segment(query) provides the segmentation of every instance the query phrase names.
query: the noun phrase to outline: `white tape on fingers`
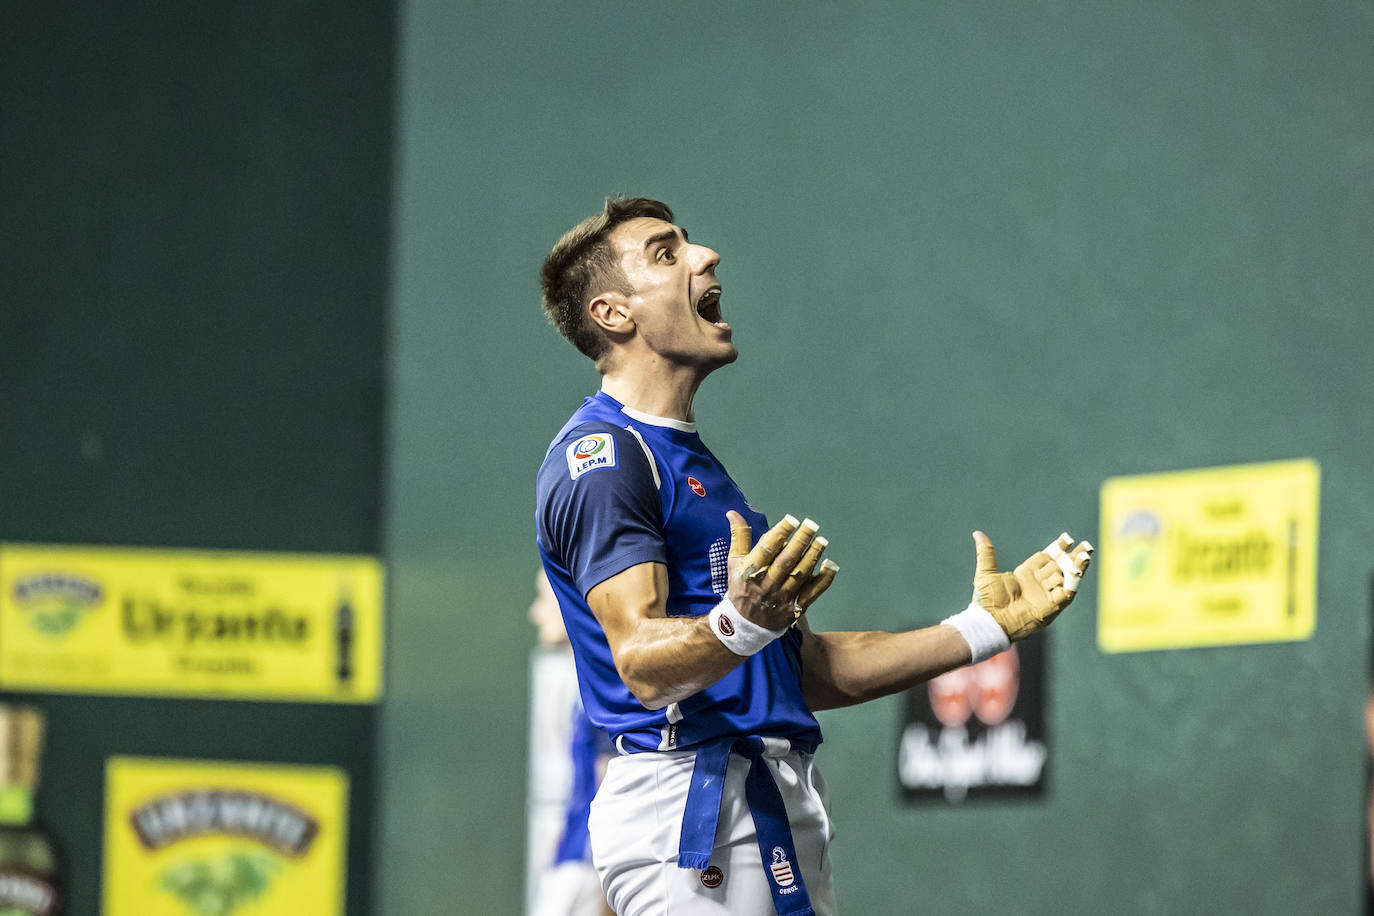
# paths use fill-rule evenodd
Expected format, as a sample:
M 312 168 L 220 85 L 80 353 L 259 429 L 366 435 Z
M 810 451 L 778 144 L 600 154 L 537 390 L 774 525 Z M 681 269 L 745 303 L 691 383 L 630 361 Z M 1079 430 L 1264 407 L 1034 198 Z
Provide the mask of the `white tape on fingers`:
M 1078 569 L 1072 560 L 1060 545 L 1060 541 L 1067 537 L 1067 534 L 1045 548 L 1044 552 L 1052 558 L 1059 567 L 1065 578 L 1065 588 L 1071 591 L 1077 588 L 1077 582 L 1081 577 Z M 1073 582 L 1073 586 L 1068 585 L 1071 578 Z
M 1071 594 L 1075 594 L 1081 580 L 1081 576 L 1074 574 L 1065 573 L 1063 585 L 1066 592 Z

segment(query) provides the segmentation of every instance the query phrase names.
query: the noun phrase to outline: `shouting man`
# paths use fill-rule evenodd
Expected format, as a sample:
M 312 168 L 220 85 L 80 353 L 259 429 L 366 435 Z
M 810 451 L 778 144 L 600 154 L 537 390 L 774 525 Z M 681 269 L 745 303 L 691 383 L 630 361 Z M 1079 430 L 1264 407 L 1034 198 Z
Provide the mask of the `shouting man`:
M 938 625 L 906 632 L 814 632 L 805 614 L 838 572 L 814 521 L 787 516 L 770 528 L 698 435 L 692 400 L 705 377 L 739 356 L 722 309 L 717 252 L 691 241 L 662 202 L 638 198 L 608 200 L 605 209 L 564 234 L 542 266 L 543 305 L 554 324 L 598 368 L 603 381 L 554 438 L 537 477 L 537 540 L 543 564 L 565 618 L 586 713 L 617 747 L 592 806 L 589 823 L 594 864 L 609 902 L 620 916 L 830 914 L 836 912 L 828 851 L 832 835 L 825 785 L 812 758 L 822 737 L 813 711 L 851 705 L 906 689 L 954 668 L 991 657 L 1048 623 L 1072 600 L 1093 548 L 1064 535 L 1010 572 L 998 572 L 992 543 L 975 531 L 974 602 Z

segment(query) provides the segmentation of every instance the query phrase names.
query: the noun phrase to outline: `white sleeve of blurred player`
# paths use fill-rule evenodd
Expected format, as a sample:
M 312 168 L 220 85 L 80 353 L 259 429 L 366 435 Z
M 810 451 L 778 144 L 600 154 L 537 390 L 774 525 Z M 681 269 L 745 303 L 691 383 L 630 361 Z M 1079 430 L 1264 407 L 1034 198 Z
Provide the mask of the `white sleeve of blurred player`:
M 528 910 L 531 916 L 601 916 L 607 911 L 598 877 L 590 863 L 566 862 L 545 872 L 532 906 Z
M 542 892 L 541 883 L 546 873 L 550 872 L 554 853 L 564 825 L 572 778 L 572 763 L 569 751 L 572 728 L 572 710 L 576 701 L 577 681 L 571 651 L 566 646 L 538 647 L 531 654 L 528 760 L 525 899 L 527 916 L 547 913 L 537 905 L 552 895 Z

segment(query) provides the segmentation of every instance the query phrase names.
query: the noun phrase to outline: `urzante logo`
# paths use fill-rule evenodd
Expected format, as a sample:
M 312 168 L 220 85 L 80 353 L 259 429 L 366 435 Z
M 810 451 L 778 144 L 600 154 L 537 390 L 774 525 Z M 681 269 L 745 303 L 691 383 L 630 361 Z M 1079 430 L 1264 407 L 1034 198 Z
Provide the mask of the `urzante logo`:
M 104 599 L 103 589 L 98 583 L 77 575 L 60 572 L 52 572 L 29 576 L 17 581 L 12 590 L 13 599 L 25 613 L 30 625 L 37 631 L 49 636 L 62 636 L 79 623 L 84 613 L 100 605 Z
M 566 454 L 571 479 L 575 480 L 585 473 L 604 468 L 616 467 L 615 444 L 613 437 L 606 434 L 590 434 L 567 447 Z

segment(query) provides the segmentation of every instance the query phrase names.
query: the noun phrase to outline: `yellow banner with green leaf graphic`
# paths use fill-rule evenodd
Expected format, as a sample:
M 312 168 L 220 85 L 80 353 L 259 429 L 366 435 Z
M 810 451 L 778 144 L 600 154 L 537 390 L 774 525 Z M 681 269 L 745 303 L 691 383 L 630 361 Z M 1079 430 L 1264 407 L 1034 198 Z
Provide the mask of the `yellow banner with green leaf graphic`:
M 0 543 L 0 689 L 112 694 L 373 703 L 381 693 L 383 570 L 376 558 L 364 556 Z
M 114 916 L 343 916 L 344 906 L 348 788 L 347 775 L 336 768 L 149 758 L 115 757 L 107 761 L 102 914 Z

